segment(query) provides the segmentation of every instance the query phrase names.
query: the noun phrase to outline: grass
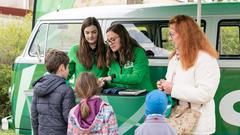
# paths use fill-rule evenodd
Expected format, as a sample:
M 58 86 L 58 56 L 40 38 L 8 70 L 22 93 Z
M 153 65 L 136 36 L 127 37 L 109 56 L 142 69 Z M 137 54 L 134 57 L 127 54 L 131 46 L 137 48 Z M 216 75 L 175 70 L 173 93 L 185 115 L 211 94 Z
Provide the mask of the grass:
M 4 130 L 0 129 L 0 135 L 17 135 L 13 129 L 8 130 Z

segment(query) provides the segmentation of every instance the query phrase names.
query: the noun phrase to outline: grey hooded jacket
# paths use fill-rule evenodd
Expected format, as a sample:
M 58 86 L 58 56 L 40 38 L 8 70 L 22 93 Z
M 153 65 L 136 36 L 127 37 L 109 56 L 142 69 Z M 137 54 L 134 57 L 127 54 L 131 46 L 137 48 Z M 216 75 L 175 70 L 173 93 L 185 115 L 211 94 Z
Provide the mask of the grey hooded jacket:
M 67 131 L 67 128 L 68 114 L 71 108 L 75 106 L 75 98 L 73 90 L 68 86 L 66 84 L 65 79 L 61 77 L 54 74 L 49 74 L 42 77 L 35 82 L 33 84 L 33 97 L 31 107 L 31 118 L 34 135 L 65 135 Z
M 177 135 L 177 133 L 175 129 L 173 128 L 166 122 L 164 117 L 156 114 L 152 114 L 154 115 L 148 115 L 145 119 L 144 123 L 139 126 L 135 131 L 135 135 Z

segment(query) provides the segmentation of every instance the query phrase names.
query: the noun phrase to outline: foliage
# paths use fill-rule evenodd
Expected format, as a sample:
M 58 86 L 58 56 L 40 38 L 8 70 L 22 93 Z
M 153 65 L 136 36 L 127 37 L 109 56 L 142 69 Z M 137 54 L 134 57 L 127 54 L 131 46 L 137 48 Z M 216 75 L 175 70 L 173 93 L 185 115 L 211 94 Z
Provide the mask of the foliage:
M 11 78 L 11 66 L 6 64 L 0 64 L 0 93 L 0 119 L 2 119 L 2 118 L 7 116 L 10 115 L 10 103 L 8 93 L 8 89 L 10 84 Z
M 32 15 L 31 13 L 25 16 L 22 20 L 13 20 L 13 19 L 8 22 L 7 23 L 2 20 L 0 20 L 1 24 L 0 31 L 0 51 L 1 49 L 0 58 L 0 111 L 0 119 L 9 115 L 10 115 L 10 102 L 8 92 L 11 82 L 11 74 L 12 70 L 11 69 L 11 65 L 14 61 L 14 60 L 22 51 L 26 43 L 31 31 Z
M 15 58 L 21 53 L 26 43 L 31 31 L 31 26 L 32 14 L 30 13 L 25 16 L 23 20 L 12 20 L 7 23 L 3 23 L 5 21 L 0 21 L 4 24 L 1 25 L 5 27 L 0 27 L 0 50 L 1 50 L 0 57 L 0 63 L 5 64 L 11 64 L 13 63 Z
M 14 130 L 10 130 L 4 131 L 5 130 L 0 130 L 0 135 L 18 135 L 16 134 L 15 134 Z
M 240 38 L 239 33 L 240 35 L 240 30 L 238 26 L 233 26 L 229 27 L 221 27 L 220 32 L 221 36 L 220 40 L 221 46 L 221 54 L 226 55 L 240 55 Z

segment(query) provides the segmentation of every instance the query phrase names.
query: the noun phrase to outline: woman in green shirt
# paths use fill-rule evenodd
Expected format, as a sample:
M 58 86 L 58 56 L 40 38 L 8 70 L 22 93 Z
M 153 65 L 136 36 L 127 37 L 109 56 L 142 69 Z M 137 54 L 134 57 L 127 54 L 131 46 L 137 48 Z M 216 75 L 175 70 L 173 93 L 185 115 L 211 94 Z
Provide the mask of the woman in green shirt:
M 72 47 L 69 52 L 68 55 L 70 59 L 69 66 L 69 74 L 68 79 L 71 79 L 74 74 L 75 76 L 75 80 L 79 75 L 79 74 L 85 71 L 88 71 L 93 73 L 98 77 L 102 77 L 107 75 L 106 60 L 106 46 L 103 39 L 101 28 L 98 21 L 95 17 L 88 17 L 83 21 L 81 31 L 80 39 L 80 43 Z
M 149 91 L 153 89 L 152 86 L 150 79 L 148 63 L 148 59 L 146 55 L 145 56 L 145 51 L 129 34 L 123 25 L 119 24 L 114 24 L 107 29 L 107 34 L 106 32 L 108 46 L 107 51 L 106 63 L 109 68 L 108 75 L 108 77 L 104 77 L 102 80 L 107 82 L 107 87 L 119 87 L 133 89 L 146 89 Z

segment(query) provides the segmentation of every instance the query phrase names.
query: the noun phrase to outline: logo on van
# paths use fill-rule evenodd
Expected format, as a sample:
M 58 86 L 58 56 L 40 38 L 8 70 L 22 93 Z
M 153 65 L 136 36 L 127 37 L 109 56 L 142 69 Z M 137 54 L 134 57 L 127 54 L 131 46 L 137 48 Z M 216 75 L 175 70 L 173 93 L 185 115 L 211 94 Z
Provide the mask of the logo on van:
M 234 91 L 233 91 L 225 95 L 221 100 L 219 106 L 219 111 L 221 116 L 224 121 L 230 124 L 235 126 L 240 127 L 240 112 L 235 111 L 233 105 L 239 102 L 240 102 L 240 90 L 236 90 Z

